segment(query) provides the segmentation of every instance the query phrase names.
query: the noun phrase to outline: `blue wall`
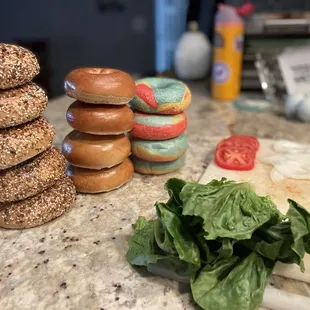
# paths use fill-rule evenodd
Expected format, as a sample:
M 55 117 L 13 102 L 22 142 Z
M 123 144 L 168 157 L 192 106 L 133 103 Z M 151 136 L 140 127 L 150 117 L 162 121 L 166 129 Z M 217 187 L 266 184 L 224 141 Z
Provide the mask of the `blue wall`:
M 44 0 L 9 0 L 2 4 L 0 14 L 0 42 L 9 42 L 16 40 L 48 39 L 50 44 L 50 67 L 52 71 L 52 81 L 51 86 L 53 94 L 62 93 L 63 79 L 66 73 L 79 66 L 106 66 L 120 68 L 132 73 L 154 70 L 154 43 L 153 0 L 143 0 L 127 1 L 128 5 L 124 12 L 106 12 L 102 14 L 98 9 L 96 0 L 54 0 L 50 1 Z

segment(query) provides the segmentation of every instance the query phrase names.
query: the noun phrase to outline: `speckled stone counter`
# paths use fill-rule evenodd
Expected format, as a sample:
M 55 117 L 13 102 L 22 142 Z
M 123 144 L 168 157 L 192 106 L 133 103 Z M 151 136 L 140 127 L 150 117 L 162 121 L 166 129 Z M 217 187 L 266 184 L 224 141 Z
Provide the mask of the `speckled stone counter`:
M 168 175 L 155 177 L 135 174 L 133 180 L 118 190 L 106 194 L 88 195 L 78 195 L 76 202 L 70 211 L 60 218 L 43 226 L 27 230 L 0 230 L 1 249 L 0 256 L 0 310 L 57 309 L 88 309 L 92 310 L 129 309 L 192 309 L 189 292 L 178 289 L 180 284 L 164 279 L 144 274 L 133 269 L 125 260 L 128 236 L 131 232 L 131 226 L 140 214 L 151 217 L 154 213 L 153 203 L 167 198 L 163 186 L 168 177 L 179 177 L 189 180 L 198 180 L 207 165 L 208 155 L 213 149 L 221 137 L 230 134 L 225 124 L 216 114 L 209 111 L 207 98 L 203 92 L 196 91 L 194 86 L 193 102 L 187 113 L 189 120 L 188 132 L 190 147 L 187 153 L 186 164 L 180 171 Z M 73 99 L 62 97 L 50 102 L 45 115 L 55 127 L 57 132 L 55 144 L 59 146 L 64 137 L 70 130 L 65 120 L 65 111 Z
M 169 309 L 169 310 L 194 309 L 188 289 L 173 281 L 149 275 L 145 272 L 133 269 L 125 260 L 128 236 L 131 232 L 131 226 L 140 214 L 149 217 L 154 215 L 153 202 L 167 199 L 163 186 L 168 177 L 178 177 L 190 180 L 198 180 L 212 158 L 210 154 L 219 140 L 229 134 L 228 126 L 232 118 L 229 113 L 214 112 L 203 86 L 195 83 L 191 87 L 193 94 L 192 106 L 187 110 L 189 121 L 188 132 L 190 147 L 187 153 L 186 164 L 180 171 L 168 175 L 154 177 L 135 174 L 133 180 L 118 190 L 106 194 L 88 195 L 78 195 L 75 203 L 69 212 L 60 218 L 43 226 L 27 230 L 0 230 L 0 266 L 0 310 L 51 310 L 78 309 L 97 310 L 126 309 L 147 310 Z M 272 115 L 243 114 L 233 128 L 235 132 L 257 134 L 264 130 L 262 136 L 279 137 Z M 55 126 L 57 133 L 55 144 L 59 146 L 67 133 L 71 130 L 65 119 L 66 109 L 73 100 L 64 96 L 50 102 L 46 114 L 50 122 Z M 292 280 L 285 280 L 280 277 L 273 277 L 272 281 L 276 287 L 306 294 L 310 292 L 309 287 Z M 287 133 L 287 137 L 295 137 L 308 132 L 298 123 L 298 129 L 286 130 L 286 126 L 281 127 L 282 131 Z
M 301 143 L 310 143 L 310 123 L 304 123 L 297 121 L 287 120 L 281 115 L 269 112 L 263 112 L 255 113 L 247 111 L 239 111 L 234 125 L 232 131 L 239 134 L 248 134 L 257 136 L 261 138 L 274 139 L 285 139 L 293 141 L 297 141 Z

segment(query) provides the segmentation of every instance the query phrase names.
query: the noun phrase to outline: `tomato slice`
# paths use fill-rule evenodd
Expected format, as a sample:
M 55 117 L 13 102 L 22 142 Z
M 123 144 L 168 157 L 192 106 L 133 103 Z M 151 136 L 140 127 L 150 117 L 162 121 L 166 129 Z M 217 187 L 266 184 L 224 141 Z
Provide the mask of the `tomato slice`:
M 243 135 L 233 135 L 229 138 L 225 140 L 229 140 L 235 143 L 242 144 L 247 144 L 252 146 L 255 150 L 256 151 L 258 150 L 260 145 L 258 140 L 257 138 L 253 136 Z
M 244 135 L 232 135 L 232 136 L 220 142 L 217 147 L 215 155 L 215 161 L 217 165 L 225 169 L 234 170 L 250 170 L 254 168 L 255 162 L 256 152 L 258 151 L 260 144 L 256 137 Z
M 222 146 L 224 147 L 219 147 L 216 149 L 215 156 L 215 161 L 218 166 L 225 169 L 242 171 L 251 170 L 254 168 L 254 163 L 255 155 L 253 152 L 249 152 L 247 149 L 241 148 L 233 148 Z
M 235 142 L 224 140 L 218 144 L 217 148 L 221 148 L 230 149 L 235 152 L 237 152 L 241 151 L 249 153 L 253 155 L 253 157 L 256 157 L 256 150 L 252 145 L 243 143 Z
M 234 149 L 238 149 L 240 148 L 249 150 L 249 152 L 253 152 L 254 154 L 255 155 L 259 147 L 259 143 L 257 139 L 255 137 L 249 136 L 234 135 L 229 138 L 225 139 L 218 144 L 218 147 L 229 147 Z

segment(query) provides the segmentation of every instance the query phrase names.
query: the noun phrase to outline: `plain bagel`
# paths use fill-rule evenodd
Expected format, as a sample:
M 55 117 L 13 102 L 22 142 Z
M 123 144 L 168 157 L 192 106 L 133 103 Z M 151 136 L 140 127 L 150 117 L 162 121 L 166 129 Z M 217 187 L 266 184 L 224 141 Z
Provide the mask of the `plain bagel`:
M 6 170 L 0 171 L 0 203 L 5 202 L 10 202 L 24 199 L 37 194 L 43 191 L 54 184 L 59 179 L 65 177 L 66 165 L 65 159 L 57 148 L 53 147 L 29 160 L 11 168 Z
M 106 68 L 80 68 L 72 71 L 66 76 L 64 86 L 67 95 L 78 100 L 89 103 L 98 104 L 112 104 L 119 105 L 128 103 L 135 95 L 135 83 L 131 76 L 124 72 L 116 69 Z
M 93 170 L 76 167 L 69 165 L 67 169 L 67 175 L 72 179 L 75 186 L 78 192 L 85 193 L 94 193 L 107 192 L 118 188 L 128 182 L 132 178 L 134 170 L 132 162 L 127 158 L 120 164 L 111 168 L 107 169 L 97 170 Z
M 39 117 L 39 118 L 31 122 L 15 127 L 4 129 L 0 129 L 0 170 L 9 168 L 27 160 L 42 152 L 50 147 L 55 136 L 55 131 L 52 125 L 43 117 Z
M 44 91 L 39 86 L 34 83 L 30 82 L 22 86 L 6 90 L 0 90 L 0 128 L 5 128 L 22 124 L 30 121 L 38 117 L 42 114 L 45 109 L 47 105 L 48 99 Z
M 109 105 L 97 105 L 84 103 L 79 101 L 76 101 L 69 106 L 66 114 L 67 120 L 70 126 L 77 130 L 82 132 L 87 133 L 98 135 L 116 135 L 128 132 L 133 128 L 135 122 L 134 119 L 134 115 L 131 109 L 126 105 L 117 106 Z
M 16 87 L 24 84 L 31 81 L 39 72 L 40 68 L 36 56 L 30 51 L 20 46 L 8 44 L 0 43 L 0 89 L 6 89 Z
M 68 209 L 69 209 L 75 200 L 76 192 L 74 185 L 70 178 L 66 177 L 59 180 L 51 187 L 36 195 L 20 201 L 0 204 L 0 227 L 18 229 L 35 227 L 48 222 L 60 216 Z
M 109 168 L 118 164 L 125 160 L 130 154 L 130 142 L 127 136 L 123 134 L 114 136 L 110 135 L 104 136 L 93 135 L 84 133 L 74 130 L 65 137 L 62 146 L 62 151 L 68 162 L 73 165 L 79 167 L 99 170 L 103 168 Z

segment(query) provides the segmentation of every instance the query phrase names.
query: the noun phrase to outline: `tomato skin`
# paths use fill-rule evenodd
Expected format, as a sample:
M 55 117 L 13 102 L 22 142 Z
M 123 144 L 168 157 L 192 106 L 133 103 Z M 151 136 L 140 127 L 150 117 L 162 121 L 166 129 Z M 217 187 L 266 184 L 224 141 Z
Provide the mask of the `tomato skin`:
M 230 170 L 247 171 L 253 169 L 255 165 L 255 161 L 256 153 L 259 148 L 260 144 L 256 137 L 249 136 L 243 135 L 234 135 L 230 137 L 221 141 L 217 146 L 215 154 L 215 162 L 219 167 Z
M 229 141 L 223 140 L 217 145 L 217 149 L 223 148 L 232 150 L 236 152 L 240 152 L 241 150 L 247 153 L 252 153 L 255 158 L 256 156 L 256 152 L 255 148 L 251 145 L 247 144 L 236 143 Z
M 218 147 L 225 146 L 223 145 L 230 147 L 235 147 L 239 148 L 241 147 L 246 148 L 246 147 L 251 149 L 256 153 L 259 148 L 260 145 L 258 140 L 254 137 L 250 136 L 238 135 L 234 135 L 230 137 L 221 141 L 218 145 Z
M 257 138 L 253 136 L 243 135 L 233 135 L 229 138 L 228 139 L 235 142 L 247 143 L 252 146 L 255 150 L 256 152 L 259 149 L 260 145 L 260 144 Z
M 254 167 L 255 163 L 254 161 L 255 157 L 253 153 L 242 150 L 238 151 L 223 147 L 221 147 L 216 149 L 215 156 L 215 163 L 220 167 L 228 170 L 247 171 L 252 170 Z

